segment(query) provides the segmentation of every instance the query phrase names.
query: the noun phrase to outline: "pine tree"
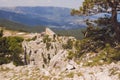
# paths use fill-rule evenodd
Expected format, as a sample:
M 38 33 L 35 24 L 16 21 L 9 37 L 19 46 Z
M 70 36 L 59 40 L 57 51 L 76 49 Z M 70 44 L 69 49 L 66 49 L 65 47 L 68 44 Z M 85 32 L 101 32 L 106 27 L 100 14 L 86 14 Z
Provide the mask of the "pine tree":
M 111 13 L 112 17 L 111 15 L 110 21 L 115 33 L 116 33 L 116 36 L 115 36 L 118 41 L 120 42 L 120 25 L 117 19 L 117 17 L 118 13 L 117 13 L 120 9 L 120 0 L 84 0 L 83 4 L 82 5 L 79 10 L 72 9 L 74 10 L 71 11 L 71 15 L 91 15 L 103 12 L 107 12 Z

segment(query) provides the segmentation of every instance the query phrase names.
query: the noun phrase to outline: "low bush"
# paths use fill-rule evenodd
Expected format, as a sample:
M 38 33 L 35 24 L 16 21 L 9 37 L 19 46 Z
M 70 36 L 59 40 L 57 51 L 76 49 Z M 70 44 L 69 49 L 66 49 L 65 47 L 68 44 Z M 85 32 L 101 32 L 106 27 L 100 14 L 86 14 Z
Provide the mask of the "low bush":
M 72 49 L 73 47 L 73 42 L 70 38 L 65 45 L 64 43 L 62 46 L 64 49 Z
M 49 35 L 45 35 L 43 39 L 43 42 L 46 43 L 51 41 L 51 38 L 50 40 Z
M 21 42 L 23 41 L 23 38 L 19 37 L 1 37 L 0 40 L 0 65 L 3 64 L 8 63 L 12 61 L 16 66 L 21 65 L 23 65 L 22 59 L 20 55 L 23 53 L 23 50 Z
M 75 57 L 75 52 L 74 54 L 71 50 L 70 52 L 69 50 L 67 58 L 69 59 L 73 59 L 71 58 Z

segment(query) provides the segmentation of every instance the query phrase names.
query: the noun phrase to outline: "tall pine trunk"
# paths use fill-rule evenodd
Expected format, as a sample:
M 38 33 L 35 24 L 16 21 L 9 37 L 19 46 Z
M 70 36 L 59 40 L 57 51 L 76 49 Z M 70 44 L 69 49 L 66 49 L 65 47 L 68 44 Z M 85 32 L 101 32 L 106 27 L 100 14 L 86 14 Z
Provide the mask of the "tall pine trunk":
M 113 28 L 114 28 L 116 34 L 115 38 L 120 42 L 120 26 L 117 19 L 117 12 L 116 8 L 112 8 L 112 15 L 111 19 Z

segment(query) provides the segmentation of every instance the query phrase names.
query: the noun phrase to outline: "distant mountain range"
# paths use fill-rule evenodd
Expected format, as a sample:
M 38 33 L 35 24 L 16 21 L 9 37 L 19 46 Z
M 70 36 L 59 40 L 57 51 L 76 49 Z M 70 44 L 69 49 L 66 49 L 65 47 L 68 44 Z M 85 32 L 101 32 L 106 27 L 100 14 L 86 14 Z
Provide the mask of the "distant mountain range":
M 106 13 L 102 13 L 90 16 L 85 17 L 81 16 L 77 17 L 79 16 L 72 16 L 70 15 L 71 9 L 67 8 L 55 7 L 9 7 L 11 8 L 7 7 L 1 7 L 0 10 L 0 18 L 2 22 L 7 20 L 11 22 L 17 23 L 25 25 L 32 27 L 37 26 L 46 26 L 52 28 L 61 30 L 66 29 L 64 30 L 68 29 L 72 29 L 85 28 L 86 26 L 84 19 L 86 18 L 87 19 L 95 20 L 99 18 L 100 17 L 105 17 L 105 14 L 109 16 L 111 16 L 111 14 Z M 120 13 L 118 16 L 118 20 L 120 21 Z
M 53 7 L 13 7 L 9 8 L 7 7 L 3 7 L 1 8 L 0 9 L 0 17 L 1 19 L 5 19 L 20 23 L 30 26 L 40 26 L 38 25 L 47 26 L 52 28 L 61 29 L 72 29 L 81 28 L 85 27 L 85 25 L 82 19 L 82 17 L 75 16 L 71 16 L 70 13 L 71 9 L 67 8 Z

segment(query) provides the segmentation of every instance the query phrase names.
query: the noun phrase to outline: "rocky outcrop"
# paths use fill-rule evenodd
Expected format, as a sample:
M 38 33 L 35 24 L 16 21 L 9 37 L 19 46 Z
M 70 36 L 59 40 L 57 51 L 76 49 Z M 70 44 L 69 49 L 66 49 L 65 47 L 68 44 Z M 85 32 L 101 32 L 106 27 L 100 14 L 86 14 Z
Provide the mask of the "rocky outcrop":
M 44 35 L 40 35 L 41 34 L 37 35 L 37 36 L 36 40 L 26 41 L 24 41 L 22 45 L 23 45 L 24 51 L 24 60 L 25 64 L 30 65 L 35 65 L 41 67 L 39 68 L 54 67 L 60 64 L 65 63 L 63 62 L 59 62 L 63 60 L 60 59 L 66 59 L 67 55 L 67 50 L 64 50 L 63 46 L 62 48 L 63 44 L 67 43 L 67 40 L 72 39 L 69 37 L 61 37 L 51 38 L 49 35 L 46 39 L 46 34 Z
M 52 35 L 50 36 L 57 34 L 50 29 L 51 28 L 46 28 L 45 33 L 47 35 Z
M 116 62 L 118 63 L 113 63 L 104 65 L 102 66 L 86 67 L 79 67 L 79 64 L 78 67 L 76 69 L 70 70 L 65 70 L 61 72 L 62 71 L 57 70 L 54 68 L 53 68 L 50 70 L 42 68 L 40 68 L 34 65 L 30 65 L 22 66 L 14 67 L 13 65 L 13 64 L 4 65 L 0 66 L 0 79 L 3 80 L 120 80 L 120 62 Z M 9 67 L 12 66 L 13 66 L 13 67 Z
M 45 33 L 47 36 L 48 34 L 50 38 L 55 38 L 53 37 L 57 36 L 55 32 L 53 32 L 50 28 L 46 28 Z
M 27 57 L 26 58 L 26 62 L 29 64 L 26 66 L 30 66 L 32 65 L 38 68 L 39 69 L 39 73 L 38 73 L 40 77 L 38 78 L 41 80 L 74 80 L 115 80 L 119 80 L 120 74 L 120 66 L 119 68 L 120 62 L 116 63 L 118 64 L 113 63 L 108 65 L 99 66 L 89 67 L 85 67 L 81 65 L 82 63 L 81 64 L 77 64 L 74 60 L 70 60 L 67 58 L 68 54 L 68 50 L 63 48 L 62 45 L 68 43 L 66 42 L 70 39 L 74 41 L 76 40 L 75 38 L 71 37 L 66 37 L 60 36 L 62 37 L 56 37 L 54 40 L 52 37 L 48 37 L 52 39 L 48 42 L 43 42 L 45 34 L 44 36 L 41 36 L 37 37 L 37 39 L 33 41 L 34 40 L 27 42 L 29 41 L 24 41 L 23 44 L 24 49 Z M 50 44 L 49 49 L 47 49 L 47 43 L 49 43 Z M 88 59 L 84 57 L 83 62 L 87 60 Z M 89 55 L 85 55 L 88 57 L 89 57 Z M 31 68 L 34 69 L 34 67 Z M 95 56 L 90 56 L 93 57 Z
M 3 80 L 120 80 L 120 62 L 108 64 L 105 64 L 101 66 L 94 66 L 92 67 L 88 66 L 84 66 L 82 65 L 84 62 L 90 60 L 88 59 L 98 55 L 91 53 L 90 53 L 83 56 L 83 60 L 82 58 L 80 64 L 78 64 L 73 60 L 75 59 L 68 59 L 69 50 L 70 51 L 74 51 L 74 47 L 73 49 L 64 49 L 62 45 L 67 44 L 68 40 L 75 41 L 77 40 L 73 37 L 58 36 L 54 38 L 49 36 L 53 34 L 50 30 L 50 35 L 46 34 L 47 33 L 38 34 L 38 33 L 33 36 L 36 36 L 36 39 L 28 41 L 23 41 L 22 45 L 24 50 L 24 54 L 23 58 L 24 62 L 26 65 L 17 67 L 13 65 L 13 63 L 1 65 L 0 68 L 0 79 Z M 49 30 L 48 31 L 49 33 Z

